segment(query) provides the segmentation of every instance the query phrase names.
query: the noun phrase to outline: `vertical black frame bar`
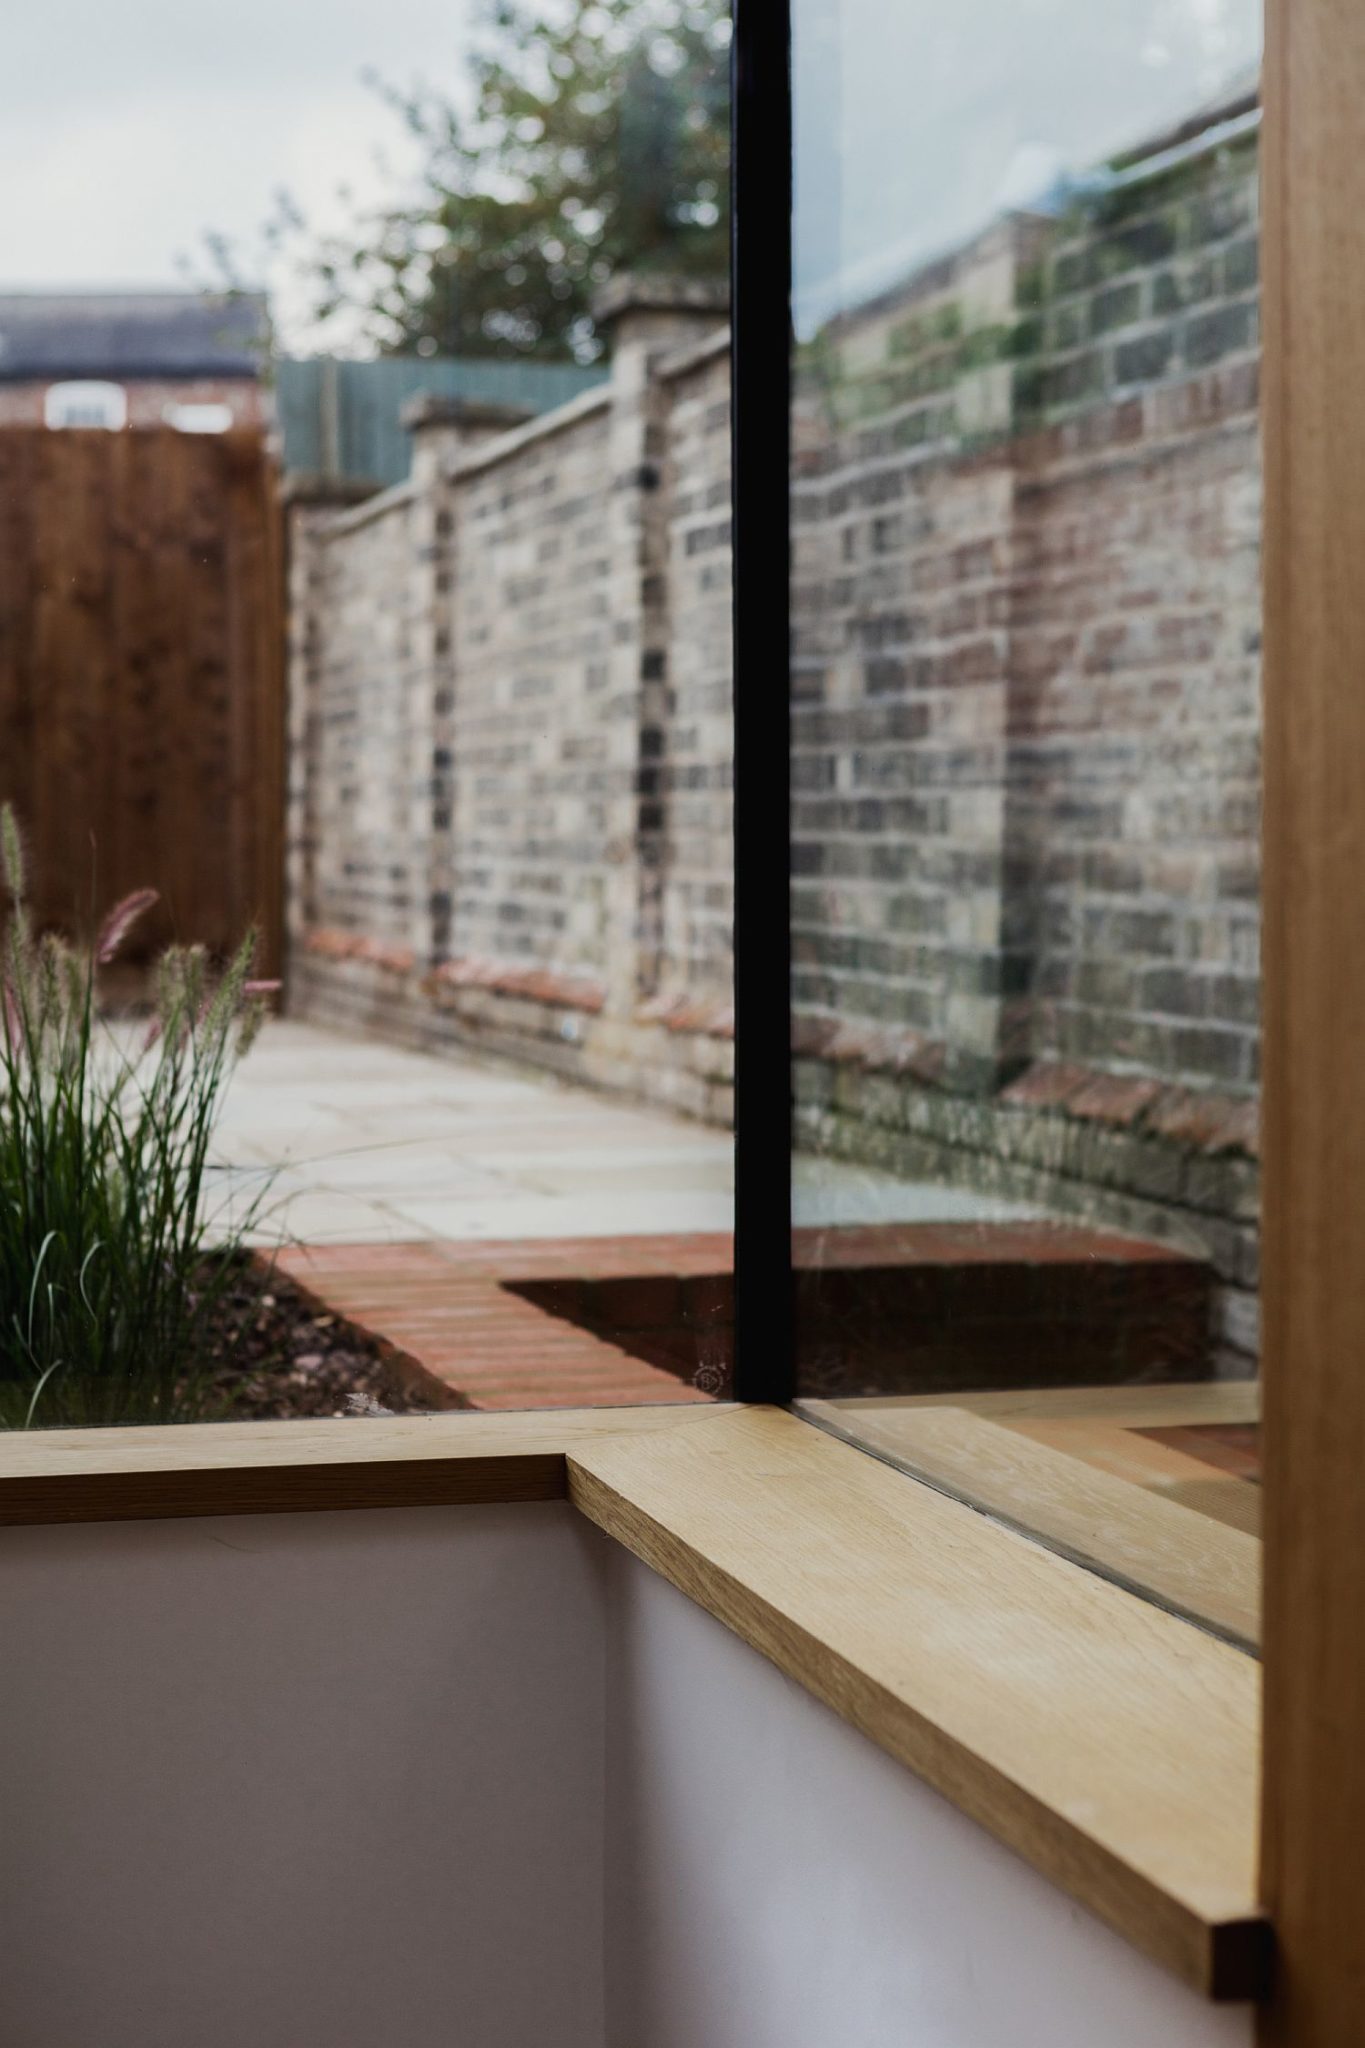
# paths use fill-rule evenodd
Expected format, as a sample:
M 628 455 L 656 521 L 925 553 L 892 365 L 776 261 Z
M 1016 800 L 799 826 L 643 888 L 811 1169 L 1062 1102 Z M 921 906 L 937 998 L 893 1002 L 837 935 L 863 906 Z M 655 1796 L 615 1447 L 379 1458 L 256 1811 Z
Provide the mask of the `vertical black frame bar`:
M 734 1396 L 744 1402 L 787 1403 L 795 1387 L 791 1205 L 791 1056 L 789 872 L 790 476 L 792 140 L 789 0 L 734 0 L 732 60 L 732 426 L 736 1119 Z

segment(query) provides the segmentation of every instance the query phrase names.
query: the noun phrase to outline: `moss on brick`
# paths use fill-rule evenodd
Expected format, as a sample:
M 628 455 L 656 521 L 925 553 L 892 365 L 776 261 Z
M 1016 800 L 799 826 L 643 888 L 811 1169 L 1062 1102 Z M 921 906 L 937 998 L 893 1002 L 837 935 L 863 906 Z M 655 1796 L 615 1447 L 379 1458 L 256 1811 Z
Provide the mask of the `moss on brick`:
M 1091 303 L 1089 326 L 1092 335 L 1099 336 L 1118 328 L 1132 324 L 1141 316 L 1142 296 L 1140 283 L 1134 281 L 1110 287 L 1096 294 Z

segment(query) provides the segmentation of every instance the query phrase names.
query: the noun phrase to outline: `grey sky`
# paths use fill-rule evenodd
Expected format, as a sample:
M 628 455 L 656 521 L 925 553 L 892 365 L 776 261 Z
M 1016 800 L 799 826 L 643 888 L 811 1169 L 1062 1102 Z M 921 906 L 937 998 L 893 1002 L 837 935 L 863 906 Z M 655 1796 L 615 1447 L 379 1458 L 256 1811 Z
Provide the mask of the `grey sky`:
M 13 0 L 0 31 L 0 286 L 175 284 L 177 254 L 194 251 L 205 228 L 219 228 L 251 244 L 278 185 L 287 185 L 313 210 L 337 220 L 336 186 L 345 180 L 367 195 L 384 186 L 372 163 L 376 145 L 388 145 L 400 170 L 405 156 L 400 126 L 359 80 L 367 65 L 404 84 L 417 76 L 452 86 L 460 75 L 467 0 L 235 0 L 214 8 L 195 0 Z

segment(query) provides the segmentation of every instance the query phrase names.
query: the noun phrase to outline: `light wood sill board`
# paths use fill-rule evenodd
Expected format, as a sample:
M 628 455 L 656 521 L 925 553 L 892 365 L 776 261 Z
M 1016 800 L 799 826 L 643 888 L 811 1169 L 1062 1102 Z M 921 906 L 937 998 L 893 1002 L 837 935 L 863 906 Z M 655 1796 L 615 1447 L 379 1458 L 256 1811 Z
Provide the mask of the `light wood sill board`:
M 1058 1885 L 1203 1994 L 1230 1999 L 1262 1996 L 1270 1979 L 1271 1931 L 1256 1905 L 1259 1667 L 1232 1647 L 784 1412 L 750 1409 L 693 1434 L 661 1433 L 576 1446 L 569 1454 L 570 1498 L 595 1522 Z

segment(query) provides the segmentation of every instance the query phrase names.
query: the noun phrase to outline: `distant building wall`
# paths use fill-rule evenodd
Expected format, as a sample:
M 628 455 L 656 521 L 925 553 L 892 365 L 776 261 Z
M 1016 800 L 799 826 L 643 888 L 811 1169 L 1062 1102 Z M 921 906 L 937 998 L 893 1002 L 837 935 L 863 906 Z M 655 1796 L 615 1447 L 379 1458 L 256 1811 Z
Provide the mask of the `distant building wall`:
M 960 1182 L 1209 1249 L 1222 1279 L 1222 1332 L 1231 1365 L 1255 1347 L 1259 713 L 1256 153 L 1250 137 L 1046 217 L 1015 215 L 882 297 L 832 321 L 798 355 L 794 453 L 793 896 L 797 1119 L 802 1144 L 911 1175 Z M 376 1021 L 426 1042 L 476 1042 L 716 1118 L 729 1111 L 731 905 L 728 369 L 723 338 L 701 312 L 634 307 L 621 314 L 611 384 L 523 428 L 471 447 L 472 421 L 422 429 L 410 495 L 296 530 L 295 692 L 311 694 L 314 739 L 295 804 L 294 1001 L 309 1013 Z M 344 726 L 361 778 L 332 830 L 321 783 Z M 783 679 L 756 675 L 740 687 L 772 693 L 773 748 L 787 744 Z
M 221 404 L 230 408 L 234 427 L 265 426 L 268 415 L 267 395 L 261 385 L 249 378 L 130 380 L 112 378 L 127 394 L 129 427 L 162 426 L 170 409 L 184 405 Z M 41 426 L 44 422 L 44 398 L 52 380 L 26 382 L 0 382 L 0 426 Z

